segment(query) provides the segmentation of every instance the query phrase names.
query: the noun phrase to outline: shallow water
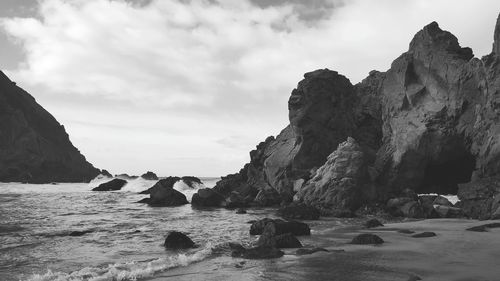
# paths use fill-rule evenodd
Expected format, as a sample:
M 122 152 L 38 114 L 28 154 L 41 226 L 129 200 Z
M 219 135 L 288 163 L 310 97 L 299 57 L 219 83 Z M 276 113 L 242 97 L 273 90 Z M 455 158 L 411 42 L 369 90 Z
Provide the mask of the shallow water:
M 253 238 L 248 236 L 248 225 L 246 221 L 272 215 L 270 210 L 254 210 L 244 215 L 237 215 L 234 211 L 222 209 L 195 210 L 189 205 L 178 207 L 153 208 L 135 202 L 145 197 L 136 193 L 151 186 L 156 182 L 139 179 L 131 182 L 120 191 L 114 192 L 95 192 L 89 191 L 103 180 L 88 184 L 58 184 L 36 185 L 12 183 L 0 183 L 0 280 L 139 280 L 150 277 L 174 267 L 181 266 L 212 257 L 212 247 L 228 241 L 250 242 Z M 187 233 L 200 247 L 192 250 L 177 252 L 165 250 L 162 245 L 166 235 L 171 229 Z M 191 190 L 181 183 L 174 187 L 182 192 L 190 199 L 195 190 Z M 68 235 L 73 231 L 89 231 L 89 233 L 75 237 Z M 213 186 L 216 179 L 204 179 L 205 186 Z

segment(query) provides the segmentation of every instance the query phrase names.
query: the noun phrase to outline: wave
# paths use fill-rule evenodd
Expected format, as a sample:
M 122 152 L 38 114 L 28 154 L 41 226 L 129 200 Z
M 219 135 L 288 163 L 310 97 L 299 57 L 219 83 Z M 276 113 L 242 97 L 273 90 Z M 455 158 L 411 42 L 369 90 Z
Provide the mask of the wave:
M 136 193 L 141 192 L 148 189 L 154 185 L 159 180 L 147 180 L 140 177 L 135 179 L 129 180 L 127 180 L 127 184 L 120 190 L 127 192 L 134 192 Z
M 48 271 L 44 274 L 35 274 L 26 279 L 28 281 L 129 281 L 138 280 L 151 277 L 155 274 L 173 268 L 186 266 L 193 263 L 198 262 L 207 258 L 211 255 L 212 251 L 211 245 L 207 244 L 203 249 L 192 254 L 177 254 L 173 256 L 159 258 L 146 261 L 135 261 L 124 263 L 111 264 L 105 267 L 87 267 L 77 271 L 70 273 Z
M 205 185 L 193 182 L 191 187 L 184 182 L 185 181 L 179 180 L 181 181 L 176 182 L 173 187 L 176 190 L 184 194 L 189 202 L 191 202 L 192 197 L 198 190 L 199 189 L 205 188 Z

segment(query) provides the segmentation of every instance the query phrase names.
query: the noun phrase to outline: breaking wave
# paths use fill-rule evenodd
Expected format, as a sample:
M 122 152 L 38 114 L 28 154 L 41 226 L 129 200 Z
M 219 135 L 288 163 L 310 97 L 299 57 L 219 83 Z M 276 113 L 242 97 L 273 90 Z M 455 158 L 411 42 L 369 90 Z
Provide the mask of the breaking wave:
M 35 274 L 26 279 L 28 281 L 130 281 L 139 280 L 152 277 L 154 274 L 165 271 L 172 268 L 186 266 L 193 263 L 201 261 L 207 258 L 211 255 L 212 251 L 211 245 L 207 244 L 203 249 L 191 254 L 177 254 L 172 256 L 159 258 L 146 261 L 135 261 L 124 263 L 111 264 L 103 267 L 87 267 L 80 270 L 69 273 L 48 271 L 44 274 Z

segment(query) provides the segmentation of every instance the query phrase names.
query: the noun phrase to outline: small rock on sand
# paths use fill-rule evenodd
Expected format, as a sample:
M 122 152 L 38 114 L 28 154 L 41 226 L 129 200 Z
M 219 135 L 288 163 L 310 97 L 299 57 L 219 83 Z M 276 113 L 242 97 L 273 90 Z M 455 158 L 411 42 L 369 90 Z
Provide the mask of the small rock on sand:
M 412 235 L 412 237 L 417 238 L 425 238 L 437 236 L 436 233 L 432 232 L 421 232 L 423 233 L 419 233 Z
M 365 234 L 360 234 L 352 239 L 351 244 L 358 244 L 362 245 L 367 244 L 380 244 L 384 243 L 384 240 L 378 236 L 374 234 L 363 233 Z
M 384 226 L 379 220 L 375 219 L 371 219 L 366 222 L 365 222 L 364 226 L 367 228 L 372 228 L 382 226 Z

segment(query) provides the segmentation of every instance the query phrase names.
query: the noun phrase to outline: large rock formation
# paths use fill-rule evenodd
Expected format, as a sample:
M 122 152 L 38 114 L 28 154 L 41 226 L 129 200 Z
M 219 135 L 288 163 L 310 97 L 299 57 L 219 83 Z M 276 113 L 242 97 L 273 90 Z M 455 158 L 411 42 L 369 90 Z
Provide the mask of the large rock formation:
M 307 182 L 295 195 L 296 200 L 313 206 L 321 210 L 323 214 L 338 214 L 348 212 L 352 212 L 359 208 L 364 202 L 374 198 L 373 186 L 370 182 L 366 157 L 361 148 L 354 139 L 349 137 L 348 140 L 340 144 L 337 149 L 328 158 L 325 164 L 318 169 L 312 179 Z
M 100 173 L 99 169 L 94 168 L 72 144 L 64 128 L 54 117 L 38 104 L 32 96 L 19 87 L 7 77 L 4 73 L 0 72 L 0 182 L 24 182 L 37 183 L 60 182 L 88 182 Z
M 374 71 L 362 86 L 354 87 L 348 79 L 334 71 L 324 69 L 304 74 L 304 78 L 292 92 L 289 102 L 289 114 L 290 124 L 276 138 L 270 137 L 258 145 L 256 150 L 250 152 L 251 160 L 239 173 L 222 178 L 217 184 L 215 189 L 222 194 L 227 194 L 231 190 L 268 190 L 273 189 L 278 192 L 285 202 L 292 200 L 294 192 L 294 185 L 300 187 L 301 183 L 310 179 L 318 168 L 325 162 L 328 155 L 342 142 L 350 136 L 354 136 L 368 151 L 374 152 L 379 145 L 381 137 L 381 127 L 373 125 L 380 123 L 380 110 L 377 99 L 373 103 L 382 75 Z M 368 93 L 363 97 L 367 105 L 362 105 L 355 93 L 357 89 L 362 92 Z
M 409 50 L 395 60 L 388 71 L 384 73 L 374 71 L 360 83 L 354 86 L 342 75 L 326 69 L 306 73 L 289 99 L 289 124 L 276 138 L 270 137 L 250 153 L 250 162 L 237 174 L 222 179 L 215 188 L 225 195 L 236 189 L 247 190 L 274 190 L 287 202 L 297 193 L 296 199 L 321 207 L 355 209 L 364 201 L 385 203 L 389 198 L 406 197 L 405 192 L 409 190 L 419 193 L 457 194 L 459 184 L 463 186 L 459 194 L 466 214 L 473 217 L 486 217 L 498 209 L 498 188 L 496 177 L 500 175 L 500 18 L 495 29 L 493 52 L 481 59 L 475 58 L 470 48 L 461 48 L 455 35 L 440 29 L 435 21 L 418 32 L 410 43 Z M 339 152 L 327 163 L 327 156 L 349 137 L 354 138 L 363 154 L 362 174 L 355 177 L 338 174 L 335 165 L 346 167 L 356 166 L 358 158 Z M 343 179 L 349 187 L 340 184 Z M 477 188 L 478 192 L 466 192 Z

